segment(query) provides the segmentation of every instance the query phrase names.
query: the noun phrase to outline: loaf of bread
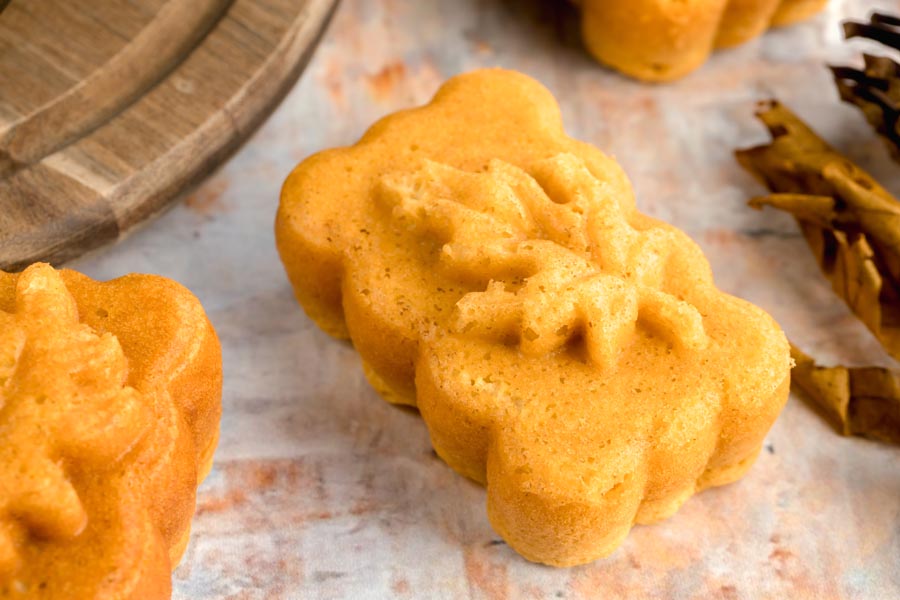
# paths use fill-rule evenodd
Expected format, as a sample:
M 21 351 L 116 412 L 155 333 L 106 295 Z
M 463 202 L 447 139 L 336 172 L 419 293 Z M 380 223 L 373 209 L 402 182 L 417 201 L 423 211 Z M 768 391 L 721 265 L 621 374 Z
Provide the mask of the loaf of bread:
M 284 183 L 276 224 L 277 246 L 296 295 L 309 316 L 331 335 L 352 339 L 371 383 L 388 401 L 419 407 L 437 453 L 456 471 L 487 486 L 487 510 L 493 527 L 513 548 L 532 561 L 563 566 L 588 562 L 614 551 L 635 523 L 648 523 L 670 516 L 693 492 L 737 480 L 750 466 L 789 393 L 790 350 L 781 329 L 763 310 L 716 289 L 705 256 L 684 233 L 637 211 L 630 184 L 614 159 L 564 134 L 557 105 L 547 90 L 527 76 L 504 70 L 483 70 L 452 78 L 427 106 L 390 115 L 374 125 L 356 145 L 319 152 L 301 163 Z
M 198 482 L 209 472 L 216 443 L 221 409 L 221 362 L 219 342 L 197 299 L 182 286 L 158 276 L 130 275 L 101 284 L 73 271 L 57 271 L 45 264 L 34 264 L 20 274 L 0 273 L 0 598 L 151 599 L 171 597 L 171 573 L 187 545 Z
M 828 0 L 581 0 L 583 38 L 588 49 L 598 60 L 630 76 L 649 81 L 665 81 L 679 78 L 702 65 L 714 49 L 735 46 L 756 37 L 772 26 L 787 25 L 806 18 L 820 10 Z

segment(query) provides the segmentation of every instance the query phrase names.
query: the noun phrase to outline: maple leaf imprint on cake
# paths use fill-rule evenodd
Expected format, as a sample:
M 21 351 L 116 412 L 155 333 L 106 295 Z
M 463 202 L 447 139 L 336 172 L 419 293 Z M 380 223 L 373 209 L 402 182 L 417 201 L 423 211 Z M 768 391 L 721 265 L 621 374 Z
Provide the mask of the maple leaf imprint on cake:
M 15 313 L 0 312 L 0 498 L 0 574 L 13 572 L 20 562 L 18 547 L 29 536 L 42 540 L 65 539 L 77 536 L 87 524 L 87 515 L 68 472 L 71 468 L 85 464 L 95 468 L 113 465 L 137 444 L 145 431 L 148 407 L 138 390 L 124 386 L 129 366 L 116 337 L 108 333 L 100 335 L 79 321 L 76 305 L 57 272 L 47 265 L 34 265 L 17 279 Z
M 575 336 L 581 336 L 591 360 L 604 368 L 614 368 L 621 350 L 642 320 L 680 347 L 702 350 L 708 342 L 699 311 L 690 304 L 662 290 L 667 261 L 677 242 L 674 232 L 661 228 L 638 230 L 629 223 L 617 199 L 611 196 L 606 185 L 592 174 L 580 159 L 568 153 L 537 161 L 528 172 L 504 161 L 492 160 L 483 172 L 468 172 L 429 160 L 416 172 L 386 175 L 381 179 L 376 198 L 390 210 L 395 224 L 415 230 L 438 244 L 439 266 L 451 276 L 486 288 L 482 291 L 468 293 L 457 302 L 454 331 L 519 344 L 523 354 L 542 355 L 560 348 Z

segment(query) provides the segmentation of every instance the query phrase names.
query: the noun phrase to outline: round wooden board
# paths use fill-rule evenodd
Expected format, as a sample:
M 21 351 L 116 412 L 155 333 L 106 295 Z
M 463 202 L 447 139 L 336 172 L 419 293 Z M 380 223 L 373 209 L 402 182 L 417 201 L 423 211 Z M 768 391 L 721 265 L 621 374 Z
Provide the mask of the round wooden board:
M 60 0 L 12 0 L 0 13 L 0 269 L 15 270 L 39 260 L 59 263 L 115 240 L 171 203 L 212 171 L 253 132 L 292 86 L 310 57 L 339 0 L 105 0 L 83 3 Z

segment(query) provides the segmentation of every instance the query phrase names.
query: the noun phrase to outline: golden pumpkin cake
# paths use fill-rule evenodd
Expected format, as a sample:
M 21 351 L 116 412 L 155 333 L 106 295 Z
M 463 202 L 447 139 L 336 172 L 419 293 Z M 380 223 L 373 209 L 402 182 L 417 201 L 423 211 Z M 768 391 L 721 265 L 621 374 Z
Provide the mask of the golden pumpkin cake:
M 554 98 L 536 81 L 512 71 L 482 70 L 450 79 L 427 106 L 393 114 L 376 123 L 355 146 L 328 150 L 304 160 L 285 181 L 276 222 L 277 246 L 296 296 L 309 316 L 331 335 L 352 339 L 371 383 L 388 401 L 416 406 L 426 422 L 436 453 L 456 471 L 487 486 L 487 511 L 494 529 L 515 549 L 530 560 L 562 566 L 588 562 L 614 551 L 633 525 L 666 518 L 697 490 L 734 481 L 748 469 L 789 393 L 789 345 L 776 323 L 761 309 L 716 289 L 704 254 L 682 231 L 637 212 L 630 184 L 616 162 L 593 147 L 566 136 Z
M 107 599 L 154 599 L 171 597 L 171 573 L 187 544 L 198 482 L 209 472 L 218 435 L 221 388 L 221 359 L 218 339 L 197 299 L 182 286 L 159 276 L 131 275 L 101 283 L 75 272 L 35 263 L 20 274 L 0 273 L 0 598 Z
M 679 78 L 702 65 L 714 49 L 735 46 L 758 36 L 770 27 L 787 25 L 806 18 L 821 10 L 826 0 L 581 0 L 582 20 L 582 35 L 588 50 L 598 60 L 630 76 L 647 81 L 666 81 Z

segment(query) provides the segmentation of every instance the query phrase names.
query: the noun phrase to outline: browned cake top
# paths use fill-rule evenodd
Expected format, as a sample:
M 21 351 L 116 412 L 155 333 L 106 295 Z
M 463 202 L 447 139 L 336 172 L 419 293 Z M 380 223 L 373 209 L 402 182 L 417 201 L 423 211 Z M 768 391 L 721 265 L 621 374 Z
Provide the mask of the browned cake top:
M 178 285 L 158 277 L 132 276 L 101 284 L 73 272 L 58 272 L 46 264 L 35 264 L 19 275 L 0 273 L 0 553 L 0 597 L 165 597 L 170 587 L 170 572 L 186 541 L 199 471 L 210 457 L 218 426 L 221 371 L 218 342 L 196 299 Z

